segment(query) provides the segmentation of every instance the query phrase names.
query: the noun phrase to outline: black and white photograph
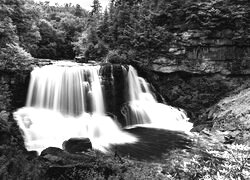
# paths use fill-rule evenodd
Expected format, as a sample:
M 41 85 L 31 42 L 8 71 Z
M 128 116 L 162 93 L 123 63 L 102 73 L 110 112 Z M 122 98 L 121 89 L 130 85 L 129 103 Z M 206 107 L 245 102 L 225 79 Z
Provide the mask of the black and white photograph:
M 0 0 L 0 180 L 250 180 L 250 0 Z

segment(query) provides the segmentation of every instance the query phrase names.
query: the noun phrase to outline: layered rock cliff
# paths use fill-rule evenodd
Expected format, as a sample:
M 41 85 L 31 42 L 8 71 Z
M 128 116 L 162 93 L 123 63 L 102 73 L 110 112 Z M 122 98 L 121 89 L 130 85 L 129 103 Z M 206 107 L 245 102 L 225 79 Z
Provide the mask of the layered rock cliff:
M 250 83 L 250 2 L 245 0 L 229 1 L 211 1 L 195 2 L 190 6 L 175 11 L 169 12 L 168 16 L 172 21 L 172 23 L 168 23 L 169 29 L 174 35 L 173 41 L 168 42 L 170 47 L 167 54 L 156 57 L 147 64 L 137 64 L 138 69 L 142 68 L 141 74 L 147 77 L 150 82 L 154 85 L 170 104 L 186 109 L 189 113 L 193 121 L 197 124 L 209 123 L 209 119 L 207 115 L 207 109 L 216 103 L 230 92 L 245 84 Z

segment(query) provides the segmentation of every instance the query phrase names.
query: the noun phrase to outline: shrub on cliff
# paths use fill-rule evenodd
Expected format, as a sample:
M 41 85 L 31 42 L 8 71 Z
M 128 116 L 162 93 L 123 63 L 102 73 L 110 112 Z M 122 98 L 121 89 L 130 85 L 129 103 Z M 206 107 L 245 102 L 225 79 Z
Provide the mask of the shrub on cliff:
M 102 61 L 104 57 L 105 57 L 108 52 L 108 48 L 101 42 L 98 42 L 98 43 L 94 45 L 93 43 L 89 43 L 87 48 L 84 54 L 86 59 L 88 60 L 101 61 Z
M 111 63 L 114 64 L 121 64 L 122 63 L 124 59 L 119 55 L 117 51 L 113 50 L 109 51 L 109 52 L 106 57 L 106 61 Z
M 28 68 L 27 66 L 31 64 L 33 58 L 32 57 L 30 54 L 17 44 L 16 43 L 14 44 L 7 44 L 7 46 L 3 48 L 1 48 L 0 56 L 1 70 L 20 70 Z

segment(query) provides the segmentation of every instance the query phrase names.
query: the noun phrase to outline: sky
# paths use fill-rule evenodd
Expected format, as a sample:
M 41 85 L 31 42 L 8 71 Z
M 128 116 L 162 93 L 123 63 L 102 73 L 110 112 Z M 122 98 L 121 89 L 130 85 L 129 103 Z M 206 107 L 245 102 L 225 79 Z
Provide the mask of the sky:
M 81 7 L 87 10 L 91 10 L 91 5 L 93 4 L 93 0 L 34 0 L 37 2 L 42 1 L 40 2 L 50 1 L 50 5 L 55 5 L 53 4 L 57 3 L 62 5 L 66 3 L 79 4 L 81 5 Z M 101 3 L 102 7 L 103 11 L 107 5 L 108 7 L 109 0 L 99 0 L 100 4 Z

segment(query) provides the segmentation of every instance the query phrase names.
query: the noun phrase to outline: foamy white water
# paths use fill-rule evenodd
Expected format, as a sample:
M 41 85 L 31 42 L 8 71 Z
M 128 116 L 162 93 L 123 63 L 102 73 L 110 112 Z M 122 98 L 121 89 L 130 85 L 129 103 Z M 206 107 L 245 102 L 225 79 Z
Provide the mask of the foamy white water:
M 34 69 L 31 74 L 26 107 L 20 109 L 14 113 L 14 117 L 24 134 L 25 144 L 28 150 L 35 150 L 39 152 L 46 148 L 51 146 L 61 148 L 64 141 L 73 138 L 90 138 L 93 148 L 103 151 L 107 150 L 111 144 L 116 144 L 133 143 L 137 141 L 136 137 L 122 131 L 118 125 L 109 117 L 105 115 L 105 110 L 99 74 L 99 66 L 82 66 L 72 63 L 55 63 L 57 64 Z
M 43 108 L 61 112 L 68 115 L 78 115 L 82 113 L 86 112 L 86 106 L 88 99 L 91 104 L 92 112 L 104 114 L 104 106 L 102 93 L 100 81 L 98 74 L 99 66 L 77 66 L 79 65 L 68 67 L 69 66 L 49 65 L 41 68 L 37 68 L 32 71 L 30 81 L 26 106 L 31 107 Z
M 90 138 L 93 148 L 100 150 L 104 152 L 107 151 L 111 144 L 115 144 L 134 143 L 137 141 L 137 138 L 125 132 L 121 131 L 120 127 L 113 121 L 110 117 L 98 114 L 93 114 L 91 115 L 87 113 L 81 115 L 77 117 L 64 116 L 60 113 L 52 110 L 36 108 L 29 107 L 25 107 L 20 109 L 14 113 L 14 117 L 24 134 L 26 148 L 29 150 L 35 150 L 39 152 L 48 147 L 57 147 L 62 148 L 63 141 L 73 138 Z
M 62 148 L 63 142 L 71 138 L 90 138 L 93 148 L 105 152 L 113 144 L 135 143 L 139 140 L 132 135 L 123 131 L 119 125 L 112 119 L 106 115 L 101 83 L 99 75 L 99 66 L 80 65 L 71 62 L 69 63 L 61 62 L 56 64 L 34 69 L 31 74 L 26 106 L 18 110 L 14 113 L 14 117 L 23 132 L 26 146 L 28 150 L 35 150 L 39 152 L 50 146 Z M 188 122 L 188 118 L 184 112 L 170 106 L 157 102 L 150 90 L 147 82 L 142 78 L 138 76 L 136 70 L 130 65 L 127 75 L 126 87 L 128 85 L 129 96 L 127 100 L 128 106 L 123 107 L 123 114 L 125 115 L 127 128 L 139 126 L 159 128 L 189 132 L 193 124 Z
M 160 103 L 158 103 L 150 91 L 148 85 L 144 79 L 138 76 L 136 70 L 130 65 L 128 74 L 129 94 L 129 110 L 127 110 L 126 116 L 128 128 L 131 128 L 137 126 L 152 127 L 171 130 L 181 131 L 188 132 L 192 129 L 193 125 L 192 123 L 188 122 L 189 119 L 183 111 L 173 107 Z

